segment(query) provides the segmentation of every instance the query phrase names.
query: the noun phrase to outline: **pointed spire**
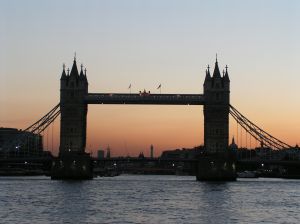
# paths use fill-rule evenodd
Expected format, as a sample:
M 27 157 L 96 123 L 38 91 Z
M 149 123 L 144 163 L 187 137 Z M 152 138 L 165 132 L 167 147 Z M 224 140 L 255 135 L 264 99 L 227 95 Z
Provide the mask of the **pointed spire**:
M 70 76 L 79 76 L 76 62 L 76 52 L 75 54 L 73 64 L 71 71 Z
M 67 72 L 68 77 L 70 75 L 69 71 L 70 73 L 70 69 L 68 67 Z
M 229 147 L 231 150 L 237 150 L 238 148 L 237 144 L 235 143 L 234 136 L 232 139 L 232 142 Z
M 232 144 L 235 144 L 235 140 L 233 136 L 232 140 Z
M 67 77 L 65 71 L 65 64 L 63 64 L 63 71 L 61 77 L 61 79 L 66 79 Z
M 215 66 L 213 74 L 213 77 L 219 77 L 217 78 L 221 77 L 220 71 L 218 66 L 217 53 L 216 55 L 216 59 Z

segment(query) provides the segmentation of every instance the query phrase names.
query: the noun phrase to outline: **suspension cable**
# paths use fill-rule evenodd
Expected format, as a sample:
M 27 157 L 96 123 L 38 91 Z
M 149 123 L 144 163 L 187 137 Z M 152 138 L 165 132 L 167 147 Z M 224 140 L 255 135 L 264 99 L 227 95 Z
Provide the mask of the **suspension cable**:
M 282 149 L 290 148 L 293 147 L 276 138 L 257 126 L 238 111 L 231 104 L 230 106 L 230 113 L 231 115 L 243 129 L 247 132 L 259 142 L 273 149 L 277 150 Z
M 30 154 L 39 154 L 38 149 L 40 145 L 39 143 L 40 139 L 40 134 L 57 118 L 60 114 L 60 104 L 58 104 L 53 108 L 45 115 L 37 121 L 22 131 L 22 133 L 16 137 L 16 138 L 9 142 L 5 143 L 5 145 L 3 145 L 3 150 L 9 153 L 9 152 L 13 150 L 15 151 L 15 153 L 20 150 L 20 148 L 26 144 L 26 139 L 28 139 L 29 140 L 28 145 L 32 143 L 33 151 L 32 149 Z M 47 146 L 48 144 L 48 136 L 47 138 Z M 36 137 L 37 135 L 38 139 Z

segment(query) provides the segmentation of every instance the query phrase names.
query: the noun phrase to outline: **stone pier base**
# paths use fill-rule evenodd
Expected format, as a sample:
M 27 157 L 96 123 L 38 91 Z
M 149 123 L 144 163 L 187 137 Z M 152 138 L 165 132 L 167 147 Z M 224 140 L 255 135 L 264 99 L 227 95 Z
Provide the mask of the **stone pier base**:
M 90 155 L 86 153 L 69 152 L 62 155 L 61 155 L 57 158 L 53 159 L 52 163 L 51 172 L 51 179 L 62 180 L 68 180 L 66 179 L 75 180 L 83 180 L 92 179 L 93 177 L 92 161 Z
M 216 153 L 204 154 L 200 156 L 199 155 L 196 173 L 196 179 L 199 181 L 235 181 L 237 177 L 236 170 L 236 160 L 234 155 L 226 152 L 227 153 Z

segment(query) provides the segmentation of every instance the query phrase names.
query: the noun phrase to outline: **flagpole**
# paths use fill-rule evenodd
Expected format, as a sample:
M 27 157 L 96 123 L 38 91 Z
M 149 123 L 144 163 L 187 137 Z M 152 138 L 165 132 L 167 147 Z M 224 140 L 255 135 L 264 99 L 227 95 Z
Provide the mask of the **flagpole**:
M 161 94 L 161 84 L 159 84 L 158 88 L 156 88 L 160 90 L 160 94 Z
M 129 90 L 130 88 L 130 95 L 131 93 L 131 82 L 128 88 Z

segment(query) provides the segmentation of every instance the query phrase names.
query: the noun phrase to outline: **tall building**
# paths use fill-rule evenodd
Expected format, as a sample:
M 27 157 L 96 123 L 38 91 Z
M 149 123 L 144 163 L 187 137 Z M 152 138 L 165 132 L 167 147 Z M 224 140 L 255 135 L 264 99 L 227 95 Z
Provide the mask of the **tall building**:
M 150 150 L 150 158 L 154 158 L 154 148 L 152 144 L 151 143 Z
M 110 150 L 109 144 L 107 148 L 106 158 L 110 158 L 111 157 Z

